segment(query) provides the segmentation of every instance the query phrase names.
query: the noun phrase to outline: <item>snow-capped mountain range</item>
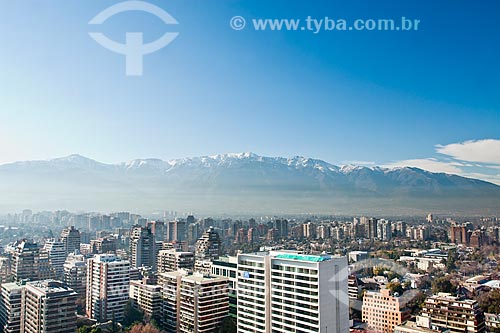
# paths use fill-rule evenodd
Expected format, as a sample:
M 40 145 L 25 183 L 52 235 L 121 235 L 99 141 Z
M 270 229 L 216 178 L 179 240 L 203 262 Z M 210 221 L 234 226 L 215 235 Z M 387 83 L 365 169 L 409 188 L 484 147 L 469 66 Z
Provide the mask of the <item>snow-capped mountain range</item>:
M 433 173 L 413 167 L 392 168 L 372 167 L 349 165 L 337 166 L 321 160 L 297 156 L 290 158 L 261 156 L 251 153 L 236 153 L 165 161 L 158 159 L 139 159 L 117 164 L 106 164 L 78 155 L 48 160 L 18 162 L 0 165 L 0 211 L 10 211 L 28 207 L 36 209 L 113 210 L 118 209 L 139 210 L 143 212 L 153 210 L 195 210 L 218 213 L 242 212 L 275 213 L 304 213 L 308 212 L 350 214 L 368 212 L 394 214 L 411 214 L 428 211 L 449 213 L 462 212 L 485 214 L 500 210 L 500 186 L 479 180 L 441 173 Z

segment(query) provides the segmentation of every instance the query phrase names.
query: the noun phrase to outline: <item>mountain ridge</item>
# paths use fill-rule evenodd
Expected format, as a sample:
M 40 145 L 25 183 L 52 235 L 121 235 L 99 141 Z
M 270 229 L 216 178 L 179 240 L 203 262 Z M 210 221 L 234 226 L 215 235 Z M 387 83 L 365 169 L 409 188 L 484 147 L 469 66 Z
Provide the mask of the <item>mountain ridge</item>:
M 442 174 L 453 175 L 455 174 L 433 172 L 420 168 L 407 166 L 395 167 L 391 168 L 373 165 L 374 166 L 368 166 L 356 164 L 347 164 L 335 165 L 320 159 L 311 158 L 298 155 L 291 157 L 273 157 L 258 155 L 251 152 L 243 153 L 230 153 L 193 157 L 179 158 L 168 160 L 164 160 L 157 158 L 140 158 L 122 162 L 114 163 L 106 163 L 78 154 L 71 154 L 67 156 L 49 159 L 39 160 L 30 160 L 18 161 L 0 164 L 0 168 L 33 164 L 48 164 L 55 163 L 57 164 L 68 163 L 68 165 L 97 165 L 109 167 L 132 169 L 153 163 L 159 166 L 164 165 L 167 171 L 171 168 L 182 164 L 197 163 L 201 166 L 210 167 L 210 162 L 223 163 L 227 163 L 227 159 L 252 159 L 259 162 L 274 161 L 290 166 L 303 167 L 310 167 L 309 162 L 314 163 L 314 167 L 320 170 L 325 167 L 331 171 L 335 171 L 343 173 L 349 173 L 353 171 L 366 169 L 369 170 L 386 172 L 403 169 L 414 170 L 420 170 L 435 174 Z M 456 175 L 463 178 L 476 179 L 458 175 Z
M 142 211 L 170 209 L 191 211 L 196 210 L 218 213 L 243 212 L 325 212 L 352 213 L 361 211 L 394 213 L 435 211 L 450 212 L 472 212 L 485 215 L 500 211 L 500 186 L 481 180 L 443 173 L 434 173 L 414 167 L 385 168 L 380 166 L 336 165 L 321 160 L 299 156 L 289 157 L 268 157 L 246 152 L 176 159 L 166 161 L 154 158 L 138 159 L 112 164 L 103 163 L 77 154 L 48 160 L 24 161 L 0 165 L 0 204 L 0 212 L 28 206 L 43 209 L 84 209 L 99 210 L 128 209 Z

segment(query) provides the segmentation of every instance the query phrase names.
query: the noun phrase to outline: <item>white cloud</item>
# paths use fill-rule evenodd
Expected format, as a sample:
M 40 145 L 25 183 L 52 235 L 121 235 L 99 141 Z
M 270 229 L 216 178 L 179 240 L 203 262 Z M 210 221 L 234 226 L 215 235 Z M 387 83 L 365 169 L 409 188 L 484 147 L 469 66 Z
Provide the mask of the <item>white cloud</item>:
M 464 173 L 460 175 L 464 177 L 465 177 L 478 179 L 493 183 L 499 185 L 500 185 L 500 174 L 494 175 L 485 174 L 481 173 Z
M 448 162 L 440 161 L 434 158 L 429 158 L 425 159 L 412 159 L 399 161 L 383 165 L 383 167 L 393 168 L 396 167 L 415 167 L 423 169 L 432 172 L 438 173 L 461 174 L 463 173 L 462 169 L 460 168 L 461 164 L 456 162 Z
M 436 145 L 436 152 L 447 157 L 438 157 L 418 159 L 410 159 L 398 161 L 383 165 L 385 167 L 403 167 L 407 166 L 420 168 L 432 172 L 440 172 L 459 175 L 465 177 L 474 178 L 486 181 L 500 185 L 500 173 L 497 171 L 500 170 L 500 140 L 494 139 L 486 139 L 482 140 L 472 140 L 444 145 Z
M 475 162 L 496 164 L 500 164 L 500 140 L 492 139 L 486 139 L 484 140 L 473 140 L 445 145 L 436 145 L 436 151 L 441 154 L 447 155 L 461 161 Z

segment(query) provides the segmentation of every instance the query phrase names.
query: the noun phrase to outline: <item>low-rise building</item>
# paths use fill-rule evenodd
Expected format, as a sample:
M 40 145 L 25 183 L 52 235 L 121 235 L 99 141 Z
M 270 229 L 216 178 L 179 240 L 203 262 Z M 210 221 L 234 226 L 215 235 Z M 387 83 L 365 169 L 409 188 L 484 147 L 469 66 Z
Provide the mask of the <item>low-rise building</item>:
M 380 292 L 370 291 L 366 291 L 363 298 L 362 313 L 362 318 L 363 322 L 367 323 L 368 327 L 379 332 L 393 333 L 395 326 L 399 325 L 410 318 L 410 311 L 408 310 L 400 297 L 391 294 L 390 290 L 386 289 L 382 289 Z
M 487 330 L 491 332 L 496 330 L 497 332 L 500 328 L 500 314 L 495 314 L 485 313 L 485 323 Z
M 395 326 L 394 329 L 394 333 L 444 333 L 444 331 L 440 330 L 436 330 L 424 327 L 418 326 L 418 322 L 410 321 L 406 321 L 406 322 L 400 325 Z
M 476 300 L 462 299 L 447 293 L 439 293 L 426 299 L 423 307 L 421 316 L 423 321 L 422 326 L 434 329 L 449 329 L 451 333 L 459 333 L 463 332 L 474 333 L 484 333 L 486 330 L 485 317 Z

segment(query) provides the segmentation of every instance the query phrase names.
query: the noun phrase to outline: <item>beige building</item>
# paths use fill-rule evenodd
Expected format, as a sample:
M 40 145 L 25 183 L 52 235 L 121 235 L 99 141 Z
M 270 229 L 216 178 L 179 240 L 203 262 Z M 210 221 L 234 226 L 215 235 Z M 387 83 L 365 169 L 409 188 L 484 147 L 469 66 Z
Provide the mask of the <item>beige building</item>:
M 207 277 L 198 273 L 190 274 L 183 270 L 179 271 L 160 273 L 158 278 L 158 282 L 162 287 L 162 298 L 161 327 L 168 333 L 215 333 L 219 331 L 220 324 L 229 314 L 228 279 L 221 277 Z
M 152 318 L 156 320 L 160 320 L 161 316 L 162 302 L 161 292 L 162 288 L 161 285 L 155 284 L 150 283 L 147 278 L 140 280 L 134 280 L 130 281 L 130 297 L 132 301 L 132 305 L 137 309 L 142 311 L 147 317 Z
M 421 316 L 422 326 L 434 329 L 449 329 L 451 333 L 458 333 L 462 332 L 475 333 L 486 333 L 485 317 L 476 300 L 461 299 L 448 293 L 439 293 L 426 299 L 422 311 Z
M 437 333 L 444 332 L 441 330 L 435 330 L 428 328 L 419 326 L 418 319 L 417 317 L 417 322 L 412 321 L 408 321 L 400 325 L 395 326 L 394 331 L 394 333 Z
M 64 271 L 64 275 L 63 280 L 67 285 L 78 293 L 80 297 L 85 298 L 86 290 L 86 270 L 87 270 L 85 258 L 82 254 L 70 253 L 67 258 L 65 262 L 63 267 Z
M 40 249 L 36 243 L 33 243 L 26 240 L 23 240 L 14 244 L 15 248 L 12 254 L 11 273 L 17 281 L 24 280 L 24 279 L 37 280 L 40 276 Z
M 362 318 L 363 322 L 367 323 L 369 329 L 375 330 L 378 332 L 390 333 L 394 332 L 394 327 L 402 323 L 410 318 L 410 311 L 404 307 L 406 305 L 401 303 L 401 299 L 391 294 L 390 290 L 386 289 L 382 289 L 380 292 L 366 291 L 363 298 L 362 313 Z
M 28 282 L 23 290 L 22 300 L 21 323 L 21 332 L 26 333 L 74 333 L 76 330 L 76 305 L 77 293 L 70 288 L 65 286 L 61 281 L 50 280 L 30 282 Z
M 229 313 L 228 279 L 220 277 L 204 277 L 202 274 L 196 274 L 185 276 L 181 279 L 180 292 L 179 333 L 215 333 L 219 331 L 219 328 L 224 318 L 228 317 Z
M 168 250 L 160 250 L 158 254 L 157 265 L 158 273 L 169 272 L 178 270 L 183 269 L 188 271 L 192 271 L 194 266 L 194 253 L 190 252 L 185 252 L 174 249 Z

